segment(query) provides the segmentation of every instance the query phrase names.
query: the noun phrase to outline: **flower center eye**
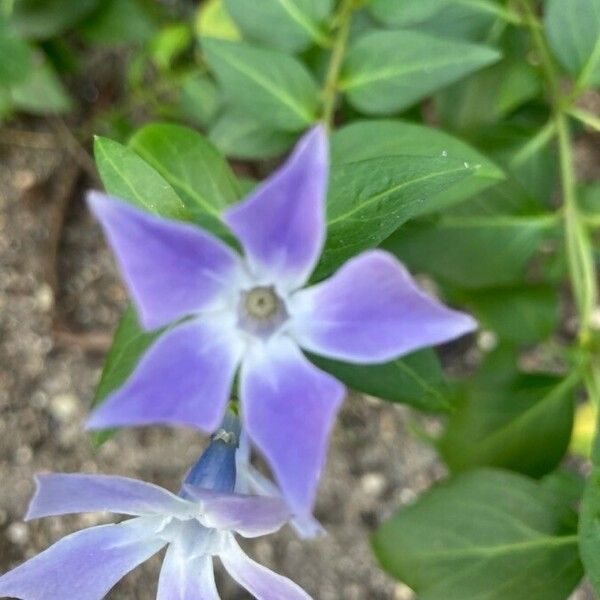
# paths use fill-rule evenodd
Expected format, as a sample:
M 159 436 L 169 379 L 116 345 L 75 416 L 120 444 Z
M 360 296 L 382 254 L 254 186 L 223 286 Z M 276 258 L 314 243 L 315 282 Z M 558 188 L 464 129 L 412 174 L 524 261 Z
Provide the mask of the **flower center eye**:
M 268 319 L 276 313 L 280 307 L 280 301 L 272 287 L 256 287 L 247 293 L 244 300 L 244 306 L 246 311 L 249 316 L 255 319 L 262 320 Z
M 285 301 L 278 295 L 273 287 L 259 286 L 246 291 L 242 292 L 238 308 L 238 327 L 258 338 L 267 339 L 279 330 L 288 317 Z

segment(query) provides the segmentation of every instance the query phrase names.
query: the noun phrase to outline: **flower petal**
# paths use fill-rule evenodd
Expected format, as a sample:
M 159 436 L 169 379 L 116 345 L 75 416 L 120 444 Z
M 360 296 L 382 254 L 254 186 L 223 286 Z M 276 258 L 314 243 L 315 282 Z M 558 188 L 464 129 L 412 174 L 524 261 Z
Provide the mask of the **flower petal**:
M 149 535 L 145 527 L 140 527 L 142 519 L 135 519 L 119 525 L 106 525 L 90 528 L 70 535 L 62 539 L 40 554 L 11 571 L 0 577 L 0 597 L 8 596 L 28 600 L 62 600 L 73 598 L 80 600 L 101 600 L 123 576 L 157 552 L 165 545 L 164 541 Z
M 240 383 L 240 392 L 245 421 L 249 437 L 265 456 L 277 479 L 283 494 L 295 514 L 302 515 L 309 513 L 313 504 L 321 470 L 325 459 L 328 439 L 336 414 L 345 394 L 345 389 L 337 380 L 313 366 L 302 354 L 298 347 L 289 338 L 279 337 L 266 346 L 248 355 L 243 362 Z
M 475 329 L 477 325 L 474 319 L 468 315 L 448 308 L 422 291 L 415 283 L 406 269 L 391 255 L 383 251 L 375 250 L 360 255 L 347 263 L 331 278 L 320 284 L 297 292 L 290 300 L 288 308 L 292 316 L 291 334 L 303 348 L 320 355 L 356 363 L 373 363 L 384 362 L 421 348 L 449 341 Z
M 257 495 L 277 498 L 281 498 L 281 493 L 275 484 L 261 473 L 253 466 L 248 462 L 243 462 L 238 459 L 237 467 L 238 479 L 237 477 L 236 491 L 243 494 L 257 494 Z M 326 534 L 326 531 L 319 521 L 311 514 L 291 518 L 290 523 L 300 538 L 305 539 L 311 539 Z
M 143 326 L 148 329 L 155 329 L 182 317 L 201 311 L 217 301 L 231 287 L 230 280 L 238 271 L 239 259 L 224 243 L 192 225 L 161 218 L 98 192 L 90 192 L 88 199 L 89 206 L 102 226 L 119 264 L 123 277 L 134 300 Z
M 190 514 L 190 504 L 168 491 L 156 485 L 125 477 L 101 475 L 73 474 L 42 474 L 36 476 L 37 487 L 26 517 L 27 520 L 43 517 L 86 512 L 105 511 L 136 516 L 162 514 L 183 517 Z
M 215 323 L 208 324 L 194 319 L 167 332 L 150 348 L 126 383 L 93 412 L 87 424 L 88 429 L 100 429 L 113 427 L 146 425 L 163 423 L 194 426 L 206 431 L 213 431 L 221 422 L 229 396 L 233 376 L 239 360 L 240 348 L 236 339 L 230 331 L 224 331 Z
M 201 520 L 203 525 L 210 528 L 233 530 L 246 537 L 255 537 L 272 533 L 278 530 L 291 518 L 291 514 L 285 502 L 281 498 L 253 496 L 217 492 L 191 485 L 184 485 L 184 489 L 190 497 L 201 504 L 203 515 Z
M 160 574 L 157 596 L 157 600 L 221 600 L 215 584 L 212 555 L 195 556 L 187 553 L 186 548 L 176 542 L 169 545 Z
M 219 555 L 225 568 L 235 580 L 259 600 L 311 600 L 310 596 L 296 584 L 290 580 L 272 571 L 250 559 L 242 550 L 232 537 L 226 551 Z
M 224 213 L 224 219 L 241 242 L 254 275 L 268 283 L 277 283 L 289 290 L 301 286 L 312 272 L 323 246 L 325 234 L 325 205 L 328 175 L 328 147 L 327 134 L 321 125 L 304 136 L 286 163 L 245 200 Z

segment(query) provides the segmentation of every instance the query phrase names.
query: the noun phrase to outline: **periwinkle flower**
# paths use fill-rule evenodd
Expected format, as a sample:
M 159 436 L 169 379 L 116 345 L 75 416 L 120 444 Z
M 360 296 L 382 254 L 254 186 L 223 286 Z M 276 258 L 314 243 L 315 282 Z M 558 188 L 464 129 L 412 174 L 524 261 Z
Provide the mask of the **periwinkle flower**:
M 28 511 L 26 519 L 94 511 L 108 511 L 135 517 L 117 524 L 96 526 L 68 535 L 43 552 L 0 578 L 0 595 L 27 600 L 100 600 L 124 575 L 168 545 L 159 578 L 157 600 L 219 600 L 219 595 L 214 580 L 213 557 L 219 557 L 227 572 L 259 600 L 310 600 L 310 596 L 294 583 L 251 560 L 242 550 L 235 539 L 235 532 L 247 538 L 275 532 L 289 519 L 289 510 L 281 499 L 234 494 L 232 490 L 235 480 L 235 446 L 217 436 L 189 474 L 178 496 L 153 484 L 122 477 L 78 474 L 51 474 L 38 476 L 36 492 Z
M 150 330 L 170 325 L 143 358 L 127 382 L 94 411 L 87 426 L 94 429 L 162 423 L 192 425 L 206 431 L 215 431 L 224 413 L 239 366 L 239 394 L 244 427 L 251 440 L 265 456 L 295 514 L 310 513 L 332 425 L 345 393 L 343 384 L 313 365 L 300 350 L 353 363 L 380 363 L 429 345 L 445 342 L 474 329 L 473 318 L 449 309 L 421 291 L 395 257 L 380 250 L 367 251 L 347 262 L 328 280 L 304 289 L 321 253 L 326 233 L 325 204 L 328 175 L 328 148 L 325 130 L 318 126 L 304 137 L 286 163 L 243 201 L 224 212 L 223 219 L 243 247 L 243 257 L 212 235 L 190 224 L 163 219 L 93 191 L 88 200 L 112 247 L 144 327 Z

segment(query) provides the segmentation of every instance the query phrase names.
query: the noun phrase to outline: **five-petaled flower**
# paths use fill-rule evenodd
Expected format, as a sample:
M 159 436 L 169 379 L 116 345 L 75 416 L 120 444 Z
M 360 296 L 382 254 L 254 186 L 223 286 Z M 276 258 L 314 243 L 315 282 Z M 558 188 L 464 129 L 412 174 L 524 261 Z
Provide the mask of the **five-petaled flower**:
M 168 545 L 159 580 L 157 600 L 219 600 L 213 573 L 213 557 L 218 556 L 228 573 L 259 600 L 310 600 L 310 596 L 294 583 L 251 560 L 235 541 L 234 532 L 249 538 L 275 532 L 289 519 L 289 510 L 282 499 L 232 494 L 236 480 L 235 467 L 235 444 L 216 436 L 186 479 L 179 496 L 152 484 L 122 477 L 78 474 L 51 474 L 38 476 L 36 493 L 31 503 L 27 519 L 92 511 L 107 511 L 136 517 L 117 524 L 96 526 L 69 535 L 29 561 L 0 577 L 0 597 L 9 596 L 27 600 L 100 600 L 127 573 Z
M 245 430 L 271 466 L 285 496 L 296 515 L 308 513 L 313 503 L 331 426 L 346 391 L 338 380 L 315 367 L 300 350 L 352 363 L 381 363 L 426 346 L 446 342 L 475 328 L 472 317 L 449 309 L 421 291 L 397 259 L 381 250 L 366 251 L 345 264 L 330 279 L 304 289 L 324 246 L 326 228 L 325 205 L 328 175 L 328 148 L 325 130 L 318 126 L 305 136 L 286 163 L 243 201 L 225 211 L 222 217 L 244 249 L 243 258 L 217 238 L 191 224 L 163 219 L 94 191 L 88 199 L 112 246 L 144 328 L 151 330 L 170 325 L 143 358 L 127 382 L 93 413 L 87 425 L 93 429 L 158 423 L 187 424 L 212 432 L 221 420 L 230 396 L 233 378 L 240 365 L 239 394 Z

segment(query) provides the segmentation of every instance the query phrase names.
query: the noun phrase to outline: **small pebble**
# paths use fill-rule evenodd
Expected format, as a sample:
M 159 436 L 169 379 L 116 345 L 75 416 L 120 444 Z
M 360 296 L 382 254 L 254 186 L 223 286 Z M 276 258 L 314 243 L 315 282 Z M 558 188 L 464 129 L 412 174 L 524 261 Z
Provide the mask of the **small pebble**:
M 60 394 L 51 399 L 50 405 L 50 411 L 53 417 L 62 422 L 66 422 L 76 415 L 78 407 L 78 401 L 77 397 L 71 394 Z
M 361 482 L 361 487 L 364 493 L 371 496 L 376 497 L 380 496 L 384 490 L 386 485 L 385 477 L 379 473 L 371 472 L 373 473 L 367 473 L 361 477 L 360 484 Z
M 13 543 L 17 545 L 22 545 L 26 544 L 29 538 L 29 529 L 26 524 L 21 522 L 17 522 L 12 524 L 7 528 L 6 533 L 8 539 Z

